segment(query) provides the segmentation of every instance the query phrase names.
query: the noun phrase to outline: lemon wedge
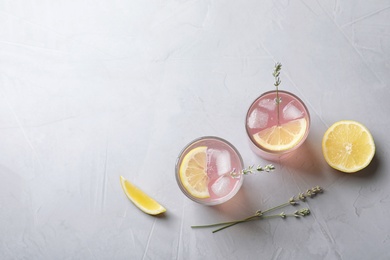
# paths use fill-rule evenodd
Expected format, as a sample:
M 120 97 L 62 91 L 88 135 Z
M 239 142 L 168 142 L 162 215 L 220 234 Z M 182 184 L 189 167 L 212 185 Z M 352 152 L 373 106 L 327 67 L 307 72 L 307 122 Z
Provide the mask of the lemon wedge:
M 120 181 L 122 188 L 124 191 L 126 195 L 137 207 L 144 212 L 151 215 L 156 215 L 162 213 L 166 211 L 166 209 L 153 199 L 122 176 L 120 176 Z

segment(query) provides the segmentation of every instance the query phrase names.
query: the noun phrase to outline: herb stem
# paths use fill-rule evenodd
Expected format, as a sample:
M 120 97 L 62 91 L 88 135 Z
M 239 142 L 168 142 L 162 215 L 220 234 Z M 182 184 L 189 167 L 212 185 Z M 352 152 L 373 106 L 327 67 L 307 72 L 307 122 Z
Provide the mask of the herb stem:
M 310 210 L 306 208 L 301 208 L 303 209 L 297 210 L 293 213 L 287 214 L 283 212 L 282 212 L 278 214 L 270 215 L 266 216 L 264 215 L 260 212 L 259 211 L 254 215 L 246 219 L 239 221 L 233 222 L 229 224 L 217 229 L 211 232 L 214 233 L 215 233 L 222 230 L 240 223 L 246 222 L 257 219 L 262 219 L 275 218 L 279 217 L 284 219 L 288 217 L 293 217 L 298 218 L 306 216 L 310 214 Z
M 277 125 L 280 126 L 280 110 L 279 95 L 278 86 L 276 86 L 276 92 L 277 108 Z
M 199 228 L 214 227 L 223 225 L 223 226 L 211 232 L 214 233 L 235 225 L 246 222 L 258 219 L 262 219 L 279 217 L 283 218 L 290 217 L 294 217 L 299 218 L 310 214 L 310 209 L 304 208 L 297 210 L 292 214 L 286 214 L 282 211 L 280 214 L 272 215 L 263 215 L 272 211 L 291 205 L 293 206 L 298 205 L 298 201 L 305 201 L 307 197 L 311 198 L 321 192 L 322 194 L 323 190 L 320 186 L 316 186 L 303 193 L 299 193 L 299 194 L 290 198 L 287 202 L 282 204 L 275 207 L 270 208 L 264 211 L 259 210 L 255 212 L 255 214 L 246 218 L 239 220 L 205 225 L 200 225 L 190 226 L 193 228 Z
M 282 65 L 279 61 L 275 65 L 273 73 L 274 79 L 275 77 L 275 81 L 274 85 L 276 89 L 276 97 L 275 101 L 277 105 L 277 121 L 278 127 L 280 124 L 280 106 L 281 100 L 279 96 L 279 88 L 278 88 L 281 82 L 280 77 L 280 73 Z
M 255 169 L 254 165 L 252 165 L 244 169 L 239 172 L 236 172 L 236 169 L 234 169 L 229 173 L 225 174 L 228 175 L 229 175 L 234 178 L 238 178 L 239 176 L 244 175 L 254 174 L 256 172 L 254 171 L 261 172 L 270 172 L 274 170 L 275 170 L 275 166 L 273 164 L 269 164 L 264 166 L 258 165 Z
M 233 222 L 229 224 L 217 229 L 211 232 L 214 233 L 215 233 L 222 230 L 238 224 L 241 223 L 247 222 L 253 220 L 258 219 L 256 218 L 260 218 L 263 216 L 259 215 L 256 215 L 256 214 L 252 216 L 242 220 Z
M 290 205 L 292 204 L 289 202 L 282 204 L 278 206 L 268 209 L 264 211 L 261 212 L 264 214 L 268 212 L 276 210 Z
M 221 222 L 212 224 L 204 225 L 199 225 L 191 226 L 191 228 L 201 228 L 212 227 L 226 225 L 236 224 L 249 221 L 252 220 L 256 219 L 254 218 L 261 216 L 257 213 L 249 217 L 239 220 L 232 221 L 226 222 Z

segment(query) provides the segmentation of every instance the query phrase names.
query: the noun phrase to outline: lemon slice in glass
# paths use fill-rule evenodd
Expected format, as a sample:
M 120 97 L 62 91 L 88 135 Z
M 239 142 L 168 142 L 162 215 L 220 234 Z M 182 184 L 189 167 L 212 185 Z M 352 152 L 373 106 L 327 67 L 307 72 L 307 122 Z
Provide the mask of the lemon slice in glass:
M 208 185 L 209 179 L 207 175 L 207 146 L 200 146 L 191 150 L 186 154 L 181 163 L 179 172 L 180 178 L 182 184 L 189 194 L 197 198 L 209 198 L 210 196 L 208 189 Z
M 307 122 L 305 118 L 297 119 L 280 125 L 276 125 L 265 129 L 253 135 L 254 140 L 262 147 L 271 151 L 282 151 L 290 149 L 297 145 L 302 139 L 305 134 L 307 126 Z

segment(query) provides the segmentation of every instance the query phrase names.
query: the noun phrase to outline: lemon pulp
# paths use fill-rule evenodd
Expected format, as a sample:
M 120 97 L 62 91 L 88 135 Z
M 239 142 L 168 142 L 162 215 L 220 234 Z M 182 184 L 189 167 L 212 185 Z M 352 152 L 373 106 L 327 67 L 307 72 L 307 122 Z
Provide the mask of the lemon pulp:
M 298 144 L 301 141 L 305 134 L 307 126 L 307 122 L 305 118 L 297 119 L 280 125 L 276 125 L 269 128 L 264 129 L 253 135 L 254 140 L 262 147 L 271 151 L 284 151 L 292 148 Z
M 136 206 L 144 212 L 151 215 L 156 215 L 162 213 L 166 211 L 166 209 L 148 195 L 122 176 L 120 176 L 120 180 L 122 188 L 124 191 L 126 195 Z
M 370 132 L 365 126 L 358 122 L 350 120 L 343 120 L 333 124 L 324 134 L 322 142 L 322 149 L 325 160 L 332 168 L 348 173 L 356 172 L 366 167 L 371 161 L 375 153 L 375 146 L 373 138 Z
M 208 189 L 208 185 L 209 179 L 207 175 L 207 146 L 199 146 L 189 151 L 184 157 L 181 163 L 179 170 L 179 174 L 180 180 L 183 186 L 187 191 L 190 194 L 194 197 L 199 198 L 209 198 L 210 196 Z

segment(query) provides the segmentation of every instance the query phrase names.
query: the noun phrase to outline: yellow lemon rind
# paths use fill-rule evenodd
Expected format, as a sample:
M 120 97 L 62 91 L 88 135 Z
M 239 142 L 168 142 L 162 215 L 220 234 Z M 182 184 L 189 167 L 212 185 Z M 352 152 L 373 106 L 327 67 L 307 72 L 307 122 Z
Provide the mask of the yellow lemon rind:
M 144 212 L 151 215 L 157 215 L 167 211 L 166 210 L 166 209 L 156 201 L 129 181 L 127 180 L 122 176 L 120 176 L 120 180 L 122 188 L 129 200 L 133 202 L 134 205 Z

